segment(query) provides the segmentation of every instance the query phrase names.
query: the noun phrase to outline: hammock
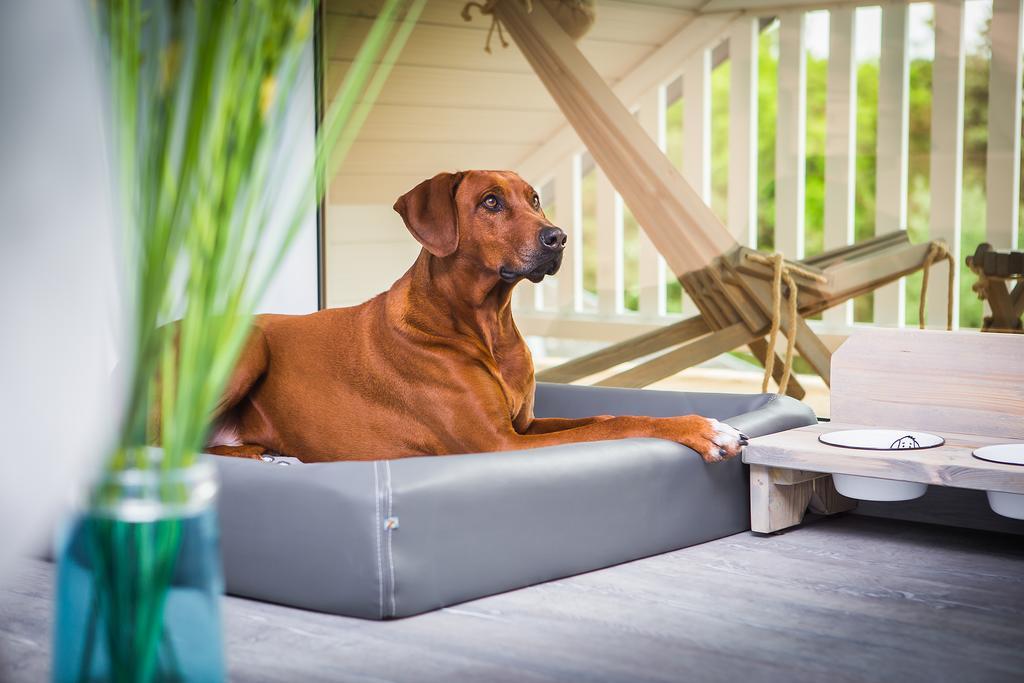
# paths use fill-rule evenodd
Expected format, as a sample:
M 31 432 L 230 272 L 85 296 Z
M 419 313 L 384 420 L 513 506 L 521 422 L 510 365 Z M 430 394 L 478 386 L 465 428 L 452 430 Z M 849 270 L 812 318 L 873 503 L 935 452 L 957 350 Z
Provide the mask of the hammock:
M 828 384 L 831 352 L 808 326 L 804 319 L 943 259 L 950 259 L 950 283 L 955 269 L 942 241 L 911 245 L 904 230 L 829 252 L 798 263 L 739 246 L 719 219 L 690 186 L 574 44 L 541 3 L 518 0 L 491 0 L 483 5 L 471 3 L 508 31 L 567 119 L 699 309 L 701 315 L 574 360 L 538 374 L 540 380 L 570 382 L 657 351 L 672 350 L 600 382 L 600 385 L 641 387 L 738 347 L 747 346 L 765 367 L 765 389 L 772 376 L 782 392 L 799 397 L 805 393 L 790 373 L 795 349 Z M 786 355 L 776 363 L 775 340 L 780 330 L 787 339 Z

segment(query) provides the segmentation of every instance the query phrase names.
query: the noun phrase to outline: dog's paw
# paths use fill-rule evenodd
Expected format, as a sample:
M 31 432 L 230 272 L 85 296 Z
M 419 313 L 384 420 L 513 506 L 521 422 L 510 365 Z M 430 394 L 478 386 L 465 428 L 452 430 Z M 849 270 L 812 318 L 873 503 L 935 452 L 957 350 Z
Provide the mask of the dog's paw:
M 698 421 L 696 430 L 680 441 L 697 452 L 705 462 L 719 462 L 732 458 L 739 454 L 748 442 L 748 437 L 731 426 L 715 419 L 695 416 L 690 416 Z

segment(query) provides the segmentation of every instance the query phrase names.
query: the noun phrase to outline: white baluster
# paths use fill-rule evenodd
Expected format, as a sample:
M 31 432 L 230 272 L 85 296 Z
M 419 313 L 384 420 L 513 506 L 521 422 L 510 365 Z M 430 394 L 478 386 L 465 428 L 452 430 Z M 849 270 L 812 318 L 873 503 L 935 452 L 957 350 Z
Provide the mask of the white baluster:
M 739 244 L 756 248 L 757 236 L 757 177 L 758 143 L 757 131 L 758 111 L 758 19 L 744 16 L 736 21 L 729 35 L 730 80 L 729 169 L 728 204 L 728 227 Z
M 564 313 L 574 313 L 579 310 L 582 286 L 582 215 L 580 158 L 578 154 L 572 154 L 559 163 L 556 173 L 555 186 L 555 222 L 568 236 L 567 246 L 557 278 L 557 309 Z
M 641 315 L 651 317 L 657 316 L 661 311 L 664 297 L 661 291 L 661 261 L 660 256 L 645 231 L 641 229 L 639 237 L 639 311 Z M 641 99 L 639 117 L 642 126 L 663 152 L 665 148 L 665 105 L 664 88 L 660 86 L 652 89 Z
M 908 48 L 909 39 L 908 5 L 898 3 L 882 6 L 876 149 L 876 236 L 907 229 L 909 69 Z M 901 279 L 877 290 L 874 299 L 874 323 L 882 325 L 902 327 L 905 322 L 905 279 Z
M 804 252 L 804 236 L 806 109 L 806 73 L 805 16 L 803 12 L 785 12 L 780 14 L 778 78 L 778 92 L 775 174 L 775 249 L 791 259 L 801 259 Z
M 854 211 L 856 104 L 855 24 L 854 7 L 841 7 L 830 11 L 830 30 L 826 111 L 824 246 L 826 250 L 846 246 L 854 242 Z M 852 321 L 851 301 L 824 312 L 823 318 L 830 326 L 847 327 Z
M 705 203 L 710 205 L 710 147 L 711 143 L 710 122 L 710 51 L 702 48 L 685 61 L 683 75 L 683 110 L 682 175 Z M 695 315 L 698 309 L 684 291 L 682 303 L 682 311 L 685 316 Z
M 931 190 L 930 213 L 930 237 L 945 239 L 956 264 L 960 261 L 964 78 L 964 0 L 936 0 L 935 5 L 935 57 L 933 67 L 930 176 Z M 948 261 L 932 267 L 927 305 L 928 327 L 944 329 L 946 324 Z M 958 287 L 954 286 L 953 307 L 955 328 L 958 308 Z
M 613 315 L 621 310 L 622 272 L 622 221 L 621 200 L 604 171 L 598 167 L 596 188 L 597 238 L 597 272 L 598 312 L 605 316 Z
M 992 56 L 989 81 L 988 136 L 986 183 L 987 209 L 986 240 L 998 249 L 1017 248 L 1020 173 L 1022 68 L 1021 63 L 1024 8 L 1024 0 L 993 0 L 993 12 L 991 26 Z

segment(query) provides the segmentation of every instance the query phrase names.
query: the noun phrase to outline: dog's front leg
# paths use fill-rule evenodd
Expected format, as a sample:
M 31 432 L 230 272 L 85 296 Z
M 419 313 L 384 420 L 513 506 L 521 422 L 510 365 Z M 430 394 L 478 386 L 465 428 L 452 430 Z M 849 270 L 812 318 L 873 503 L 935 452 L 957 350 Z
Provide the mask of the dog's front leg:
M 585 424 L 564 429 L 542 433 L 518 433 L 511 429 L 495 436 L 499 437 L 501 450 L 514 450 L 581 442 L 639 437 L 661 438 L 677 442 L 694 450 L 707 462 L 718 462 L 738 455 L 747 442 L 746 436 L 725 423 L 698 415 L 659 418 L 635 416 L 617 416 L 595 421 L 591 418 L 584 418 Z
M 595 416 L 582 418 L 534 418 L 529 424 L 526 429 L 521 431 L 522 434 L 537 435 L 573 429 L 608 420 L 614 417 L 610 415 Z

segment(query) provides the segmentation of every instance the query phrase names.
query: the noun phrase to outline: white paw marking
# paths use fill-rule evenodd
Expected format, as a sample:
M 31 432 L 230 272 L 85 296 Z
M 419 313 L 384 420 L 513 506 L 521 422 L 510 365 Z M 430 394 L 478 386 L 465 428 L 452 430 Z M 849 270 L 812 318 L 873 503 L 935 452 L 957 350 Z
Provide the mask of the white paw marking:
M 720 460 L 725 458 L 732 454 L 738 453 L 742 447 L 741 439 L 742 435 L 739 431 L 727 424 L 712 418 L 707 418 L 714 431 L 714 435 L 712 439 L 713 446 L 708 449 L 708 455 L 711 460 Z M 721 453 L 723 449 L 729 453 Z

